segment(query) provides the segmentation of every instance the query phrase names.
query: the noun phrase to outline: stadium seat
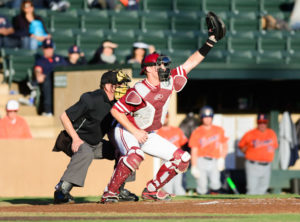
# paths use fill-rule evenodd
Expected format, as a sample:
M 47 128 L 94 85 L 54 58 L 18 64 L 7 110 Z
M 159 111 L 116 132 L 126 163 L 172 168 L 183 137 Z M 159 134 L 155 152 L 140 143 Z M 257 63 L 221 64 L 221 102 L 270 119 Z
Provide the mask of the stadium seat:
M 174 0 L 174 3 L 175 11 L 184 12 L 202 11 L 203 9 L 203 2 L 205 1 L 193 0 Z
M 173 4 L 173 0 L 142 0 L 141 3 L 140 7 L 145 11 L 172 11 L 174 7 Z
M 87 1 L 85 0 L 70 0 L 70 5 L 71 3 L 70 8 L 71 9 L 77 9 L 75 10 L 79 9 L 83 9 L 84 7 L 84 1 Z
M 164 31 L 160 30 L 159 31 L 153 32 L 145 32 L 147 33 L 142 32 L 138 33 L 136 37 L 136 41 L 140 41 L 146 43 L 150 45 L 154 45 L 157 50 L 161 50 L 169 48 L 168 47 L 168 39 L 167 35 L 165 35 Z
M 259 38 L 258 40 L 261 42 L 259 42 L 261 45 L 261 50 L 264 51 L 284 51 L 287 49 L 286 40 L 283 35 L 283 32 L 281 31 L 269 31 L 265 32 L 262 32 L 262 34 Z
M 48 10 L 46 9 L 35 9 L 36 16 L 37 15 L 41 16 L 42 20 L 43 18 L 44 23 L 47 28 L 48 29 L 52 28 L 50 26 L 50 19 L 48 15 Z M 49 29 L 48 31 L 50 31 Z
M 80 26 L 80 19 L 78 16 L 76 11 L 58 12 L 54 11 L 50 11 L 49 13 L 50 19 L 50 29 L 52 32 L 55 31 L 69 29 L 78 29 Z
M 284 56 L 282 51 L 277 51 L 274 50 L 270 51 L 265 51 L 257 55 L 257 63 L 260 64 L 284 64 L 285 62 Z
M 204 1 L 203 7 L 204 5 L 204 12 L 212 11 L 218 14 L 218 13 L 223 12 L 230 12 L 232 9 L 232 5 L 231 0 L 221 0 L 223 1 L 217 0 L 201 0 Z
M 25 50 L 21 49 L 17 50 L 11 49 L 2 49 L 2 58 L 4 58 L 6 63 L 6 66 L 7 70 L 4 70 L 4 73 L 8 73 L 8 76 L 7 81 L 9 85 L 10 87 L 12 83 L 13 82 L 21 82 L 31 80 L 32 76 L 32 69 L 34 64 L 35 58 L 35 51 Z
M 246 0 L 248 1 L 242 0 L 232 0 L 233 6 L 232 4 L 233 10 L 233 11 L 235 14 L 239 14 L 247 12 L 259 12 L 260 8 L 260 0 Z
M 52 34 L 52 38 L 55 44 L 56 49 L 59 50 L 67 50 L 71 45 L 76 44 L 76 36 L 74 36 L 72 31 L 71 29 L 67 29 L 65 30 L 57 31 L 53 33 Z
M 109 30 L 111 27 L 111 20 L 109 14 L 107 10 L 92 10 L 88 12 L 82 11 L 80 11 L 79 14 L 81 22 L 80 28 L 84 31 L 89 30 Z
M 196 30 L 200 30 L 201 24 L 201 20 L 198 16 L 196 12 L 192 12 L 186 13 L 178 12 L 180 13 L 173 13 L 171 16 L 171 26 L 173 31 L 185 31 Z
M 143 13 L 141 18 L 142 24 L 141 22 L 142 29 L 143 31 L 147 31 L 151 30 L 155 31 L 160 30 L 169 30 L 171 27 L 171 20 L 168 16 L 168 12 L 160 12 L 154 11 L 156 12 L 147 13 Z
M 256 51 L 257 49 L 257 40 L 256 40 L 254 32 L 249 32 L 247 33 L 237 33 L 237 34 L 230 37 L 229 36 L 230 46 L 230 50 L 235 51 L 233 52 L 240 51 Z
M 138 11 L 132 10 L 130 11 L 119 11 L 111 12 L 112 26 L 112 30 L 127 30 L 131 29 L 138 30 L 140 29 L 140 21 Z
M 244 50 L 242 51 L 235 51 L 229 54 L 227 59 L 226 62 L 230 63 L 234 63 L 241 64 L 239 63 L 248 64 L 254 64 L 256 63 L 256 59 L 254 55 L 253 56 L 253 51 L 249 50 Z
M 179 65 L 183 64 L 194 51 L 189 49 L 185 50 L 175 50 L 171 51 L 167 50 L 159 50 L 159 52 L 166 55 L 170 57 L 172 62 L 171 65 L 172 68 L 174 68 Z
M 170 38 L 171 42 L 171 48 L 168 50 L 195 50 L 199 48 L 199 45 L 197 36 L 192 32 L 188 32 L 184 33 L 181 33 L 171 34 Z
M 105 38 L 113 42 L 118 44 L 118 46 L 117 50 L 122 50 L 131 49 L 132 46 L 135 41 L 135 35 L 133 30 L 126 30 L 128 31 L 120 30 L 122 31 L 112 32 L 105 34 Z
M 285 0 L 271 0 L 273 1 L 267 0 L 261 0 L 263 9 L 263 12 L 269 14 L 274 15 L 272 14 L 277 12 L 280 11 L 280 4 L 288 2 Z
M 81 50 L 86 51 L 92 51 L 97 49 L 101 44 L 101 43 L 105 38 L 104 34 L 102 30 L 97 30 L 99 31 L 92 31 L 80 32 L 76 33 L 76 40 L 77 44 L 81 47 Z
M 253 31 L 260 30 L 260 20 L 256 12 L 244 12 L 236 15 L 232 15 L 230 18 L 232 23 L 231 22 L 232 28 L 231 26 L 232 31 L 237 31 L 235 32 L 244 31 Z

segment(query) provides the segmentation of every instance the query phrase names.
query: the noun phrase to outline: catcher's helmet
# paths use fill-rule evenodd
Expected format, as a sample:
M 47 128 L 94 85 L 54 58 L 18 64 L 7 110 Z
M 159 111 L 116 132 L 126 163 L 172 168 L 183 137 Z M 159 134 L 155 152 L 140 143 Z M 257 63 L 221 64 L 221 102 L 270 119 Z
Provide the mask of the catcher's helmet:
M 141 70 L 140 74 L 143 75 L 145 71 L 147 66 L 152 66 L 156 65 L 158 57 L 161 56 L 158 53 L 154 52 L 154 53 L 147 55 L 143 60 L 141 66 Z
M 200 112 L 200 116 L 201 118 L 208 117 L 212 117 L 214 116 L 214 112 L 212 108 L 213 107 L 207 106 L 205 106 L 201 108 Z

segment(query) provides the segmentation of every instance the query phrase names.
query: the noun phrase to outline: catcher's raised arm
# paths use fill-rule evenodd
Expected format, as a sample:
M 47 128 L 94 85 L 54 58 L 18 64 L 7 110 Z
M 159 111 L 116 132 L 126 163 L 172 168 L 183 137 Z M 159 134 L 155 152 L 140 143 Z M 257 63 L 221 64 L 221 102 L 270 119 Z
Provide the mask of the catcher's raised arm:
M 186 73 L 188 73 L 200 63 L 201 63 L 210 50 L 217 42 L 218 41 L 224 37 L 226 33 L 226 28 L 224 23 L 215 13 L 211 12 L 209 12 L 206 16 L 206 22 L 208 30 L 208 35 L 209 37 L 201 48 L 189 57 L 183 65 L 183 67 L 186 71 Z

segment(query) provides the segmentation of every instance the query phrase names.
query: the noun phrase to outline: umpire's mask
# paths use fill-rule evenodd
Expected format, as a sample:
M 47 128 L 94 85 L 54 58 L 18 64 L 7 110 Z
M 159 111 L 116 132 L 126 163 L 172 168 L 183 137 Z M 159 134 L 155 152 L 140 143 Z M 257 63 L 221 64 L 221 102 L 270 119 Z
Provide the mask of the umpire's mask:
M 115 93 L 114 91 L 114 96 L 116 100 L 118 100 L 123 96 L 124 96 L 129 88 L 128 83 L 129 82 L 131 82 L 131 78 L 126 74 L 121 71 L 123 70 L 119 70 L 117 73 L 116 78 L 117 76 L 117 83 Z

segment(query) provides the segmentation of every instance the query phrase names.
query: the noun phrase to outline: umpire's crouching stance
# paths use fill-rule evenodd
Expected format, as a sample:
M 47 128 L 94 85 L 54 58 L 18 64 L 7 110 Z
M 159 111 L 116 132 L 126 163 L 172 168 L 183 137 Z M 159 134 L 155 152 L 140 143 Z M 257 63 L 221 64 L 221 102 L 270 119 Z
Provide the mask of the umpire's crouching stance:
M 128 87 L 127 83 L 130 82 L 129 76 L 117 70 L 118 71 L 109 71 L 103 74 L 100 85 L 100 89 L 91 92 L 87 92 L 82 95 L 79 101 L 66 110 L 60 117 L 62 123 L 65 130 L 60 133 L 57 139 L 53 151 L 62 151 L 72 158 L 60 181 L 55 187 L 54 200 L 54 204 L 67 203 L 74 203 L 74 198 L 69 194 L 73 186 L 83 187 L 88 169 L 93 159 L 102 159 L 117 160 L 118 156 L 115 152 L 115 148 L 107 141 L 103 139 L 104 135 L 110 130 L 113 119 L 109 111 L 117 99 L 126 93 Z M 138 197 L 127 190 L 123 186 L 120 190 L 120 194 L 119 198 L 128 201 L 137 201 Z

